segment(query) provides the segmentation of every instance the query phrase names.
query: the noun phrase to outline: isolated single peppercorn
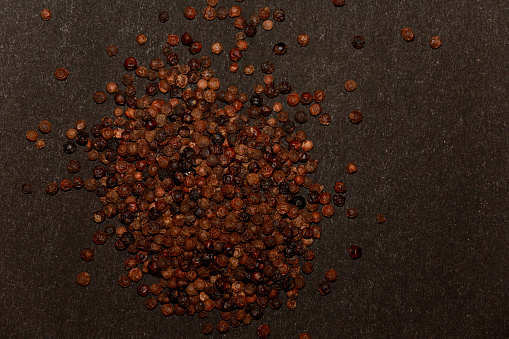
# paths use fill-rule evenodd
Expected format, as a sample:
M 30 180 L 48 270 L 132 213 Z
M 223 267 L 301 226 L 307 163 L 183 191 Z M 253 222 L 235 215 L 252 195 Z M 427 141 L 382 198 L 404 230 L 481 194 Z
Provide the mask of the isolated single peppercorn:
M 55 71 L 55 78 L 58 80 L 64 80 L 68 77 L 69 73 L 69 71 L 65 68 L 57 68 Z
M 285 20 L 285 12 L 281 9 L 276 9 L 273 13 L 273 17 L 275 21 L 281 22 Z
M 324 275 L 325 279 L 330 282 L 335 282 L 337 280 L 338 276 L 337 272 L 334 269 L 330 269 L 326 271 Z
M 40 132 L 46 134 L 50 132 L 52 128 L 52 127 L 51 123 L 47 120 L 44 120 L 39 123 L 38 128 Z
M 344 0 L 332 0 L 333 5 L 337 7 L 341 7 L 345 5 L 346 3 L 346 1 Z
M 212 334 L 214 328 L 212 324 L 208 323 L 205 323 L 202 327 L 202 332 L 204 335 L 208 335 Z
M 132 71 L 136 69 L 138 66 L 136 59 L 133 57 L 129 57 L 125 59 L 124 64 L 124 69 L 128 71 Z
M 76 281 L 79 285 L 83 287 L 88 285 L 90 282 L 90 275 L 86 272 L 81 272 L 83 273 L 79 273 L 76 278 Z
M 330 114 L 326 113 L 323 113 L 319 118 L 319 122 L 323 125 L 328 125 L 330 124 L 332 119 Z
M 310 339 L 312 338 L 310 334 L 306 332 L 303 333 L 302 332 L 299 336 L 299 339 Z
M 263 324 L 259 326 L 257 330 L 257 333 L 260 338 L 267 338 L 270 334 L 270 328 L 268 325 L 264 324 Z
M 362 249 L 359 247 L 355 245 L 353 245 L 348 249 L 349 255 L 350 255 L 352 259 L 359 259 L 362 255 Z
M 58 191 L 59 189 L 59 185 L 55 182 L 51 182 L 46 186 L 46 190 L 47 194 L 51 195 L 55 195 Z
M 100 104 L 104 103 L 107 99 L 107 94 L 102 91 L 97 91 L 94 95 L 93 97 L 94 101 L 98 104 Z
M 357 110 L 353 110 L 349 115 L 349 118 L 351 122 L 355 124 L 359 124 L 363 120 L 363 116 L 361 112 Z
M 442 40 L 440 36 L 436 35 L 430 39 L 429 44 L 432 49 L 437 49 L 441 47 L 442 45 Z
M 384 215 L 382 214 L 378 214 L 376 218 L 376 220 L 378 224 L 385 223 L 386 221 L 386 219 Z
M 22 193 L 27 194 L 31 194 L 33 191 L 33 189 L 31 185 L 27 184 L 23 184 L 22 187 Z
M 211 49 L 212 53 L 218 55 L 223 51 L 223 46 L 220 42 L 216 42 L 212 44 Z
M 162 23 L 163 23 L 167 22 L 170 18 L 170 16 L 168 12 L 163 10 L 163 11 L 160 12 L 158 16 L 158 20 Z
M 351 162 L 346 165 L 346 173 L 348 174 L 352 174 L 356 172 L 358 168 L 357 168 L 356 164 Z
M 322 209 L 322 215 L 329 218 L 333 216 L 334 212 L 334 207 L 332 205 L 328 204 L 326 205 L 324 205 Z
M 136 38 L 136 42 L 140 45 L 144 45 L 147 41 L 147 37 L 145 35 L 141 34 L 138 34 Z
M 413 31 L 408 27 L 403 27 L 400 32 L 401 36 L 405 41 L 410 42 L 414 40 L 415 39 L 415 35 Z
M 185 18 L 190 20 L 194 19 L 197 13 L 195 9 L 195 8 L 189 6 L 184 9 L 184 16 Z
M 350 92 L 354 91 L 357 87 L 357 83 L 356 82 L 352 80 L 349 80 L 345 82 L 344 86 L 346 91 Z
M 355 208 L 348 208 L 346 212 L 346 216 L 349 218 L 353 219 L 357 217 L 358 215 L 358 210 Z
M 89 248 L 85 248 L 80 251 L 80 255 L 83 260 L 89 262 L 95 259 L 95 253 L 94 249 Z
M 111 57 L 116 55 L 117 54 L 119 50 L 117 49 L 119 48 L 112 44 L 111 44 L 106 47 L 106 51 L 107 55 Z
M 297 40 L 300 46 L 307 46 L 309 43 L 309 35 L 307 34 L 300 34 L 297 36 Z
M 38 139 L 35 143 L 36 150 L 37 149 L 43 149 L 45 146 L 45 141 L 42 139 Z
M 357 49 L 360 49 L 364 47 L 366 42 L 365 43 L 365 39 L 361 36 L 358 35 L 353 37 L 351 42 L 353 47 Z
M 330 282 L 328 281 L 324 281 L 320 283 L 318 287 L 320 295 L 326 295 L 330 293 L 332 289 L 332 286 Z
M 314 270 L 314 265 L 310 262 L 308 261 L 304 263 L 301 268 L 302 272 L 303 273 L 307 275 L 311 274 Z
M 274 44 L 273 50 L 274 54 L 278 55 L 282 55 L 286 53 L 287 47 L 287 46 L 285 43 L 281 42 Z
M 237 48 L 236 47 L 231 50 L 229 55 L 231 60 L 235 62 L 239 61 L 242 57 L 242 55 L 241 51 Z
M 52 15 L 51 11 L 49 9 L 45 8 L 41 11 L 40 15 L 42 19 L 42 20 L 46 21 L 51 19 Z
M 32 142 L 34 142 L 36 141 L 38 137 L 38 133 L 34 130 L 28 130 L 26 133 L 26 139 Z

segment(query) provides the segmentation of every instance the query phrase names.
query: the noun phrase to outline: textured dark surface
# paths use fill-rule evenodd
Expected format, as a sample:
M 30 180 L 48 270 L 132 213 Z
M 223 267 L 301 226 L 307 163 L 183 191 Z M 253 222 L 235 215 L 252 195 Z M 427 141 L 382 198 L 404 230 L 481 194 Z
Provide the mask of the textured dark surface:
M 156 6 L 145 1 L 3 1 L 0 40 L 1 185 L 0 336 L 25 338 L 56 337 L 199 338 L 202 321 L 195 316 L 164 318 L 158 310 L 149 313 L 133 288 L 121 289 L 116 282 L 127 254 L 115 251 L 112 241 L 96 249 L 96 259 L 89 264 L 80 260 L 79 249 L 92 245 L 91 236 L 98 227 L 91 219 L 91 211 L 100 206 L 95 195 L 80 190 L 49 197 L 43 190 L 46 184 L 70 176 L 64 167 L 70 158 L 82 159 L 87 177 L 92 167 L 81 150 L 70 156 L 61 152 L 65 131 L 81 118 L 91 123 L 112 112 L 114 106 L 111 98 L 103 105 L 94 104 L 92 94 L 123 75 L 122 61 L 132 55 L 145 65 L 160 53 L 167 34 L 188 31 L 205 44 L 202 54 L 209 53 L 211 42 L 220 41 L 226 46 L 222 56 L 214 56 L 215 70 L 224 85 L 235 84 L 248 93 L 261 78 L 259 63 L 270 58 L 276 65 L 275 78 L 290 80 L 298 93 L 323 88 L 328 96 L 323 107 L 334 119 L 326 128 L 313 118 L 303 127 L 315 144 L 313 154 L 322 164 L 314 177 L 330 190 L 337 179 L 345 179 L 348 186 L 347 206 L 359 208 L 359 218 L 346 221 L 344 208 L 323 223 L 322 239 L 312 246 L 317 254 L 314 271 L 297 300 L 297 310 L 266 311 L 263 319 L 230 331 L 225 338 L 255 338 L 258 324 L 269 323 L 273 338 L 298 338 L 299 332 L 308 331 L 315 338 L 384 337 L 446 337 L 499 338 L 508 336 L 507 301 L 508 143 L 507 1 L 349 1 L 345 7 L 335 8 L 330 1 L 271 1 L 270 8 L 283 7 L 288 18 L 268 33 L 260 29 L 239 65 L 254 64 L 258 71 L 251 77 L 227 73 L 227 52 L 234 44 L 233 20 L 206 22 L 200 15 L 206 1 L 157 2 Z M 25 132 L 47 118 L 53 123 L 53 131 L 44 137 L 47 147 L 39 151 L 25 139 Z M 322 298 L 316 288 L 329 267 L 340 272 L 331 294 Z M 346 250 L 353 242 L 363 248 L 363 258 L 351 261 Z M 183 18 L 182 8 L 195 3 L 199 14 L 193 22 Z M 241 3 L 246 17 L 266 3 L 251 0 Z M 289 45 L 286 56 L 273 56 L 271 46 L 282 40 Z M 408 44 L 398 34 L 402 26 L 412 27 L 416 40 Z M 349 42 L 352 36 L 359 34 L 367 40 L 364 50 L 354 50 Z M 356 108 L 364 113 L 364 123 L 352 125 L 346 116 Z M 83 289 L 74 280 L 81 271 L 89 272 L 93 282 Z M 65 82 L 54 80 L 53 71 L 65 66 L 71 73 Z M 427 42 L 436 33 L 443 38 L 444 47 L 432 51 Z M 309 33 L 311 41 L 307 47 L 299 47 L 295 39 L 298 33 Z M 347 176 L 343 167 L 351 160 L 359 165 L 358 174 Z M 358 90 L 348 94 L 342 86 L 349 78 L 358 81 Z M 109 58 L 104 49 L 110 42 L 120 47 L 119 55 Z M 51 8 L 54 18 L 44 23 L 38 14 L 43 7 Z M 170 21 L 161 25 L 156 16 L 163 8 L 171 13 Z M 138 47 L 134 37 L 141 32 L 149 38 L 146 45 Z M 22 195 L 21 184 L 30 183 L 36 191 L 30 195 Z M 387 216 L 387 223 L 378 226 L 375 221 L 379 211 Z M 217 313 L 207 319 L 217 323 Z M 237 3 L 220 0 L 220 5 Z

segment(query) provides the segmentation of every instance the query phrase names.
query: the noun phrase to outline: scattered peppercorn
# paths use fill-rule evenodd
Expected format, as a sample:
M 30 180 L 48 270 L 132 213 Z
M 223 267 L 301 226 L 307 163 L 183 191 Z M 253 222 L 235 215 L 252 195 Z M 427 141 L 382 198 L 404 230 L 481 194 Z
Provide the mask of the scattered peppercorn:
M 94 249 L 89 248 L 85 248 L 80 251 L 80 255 L 83 260 L 88 262 L 92 261 L 95 257 L 95 253 Z
M 269 20 L 265 20 L 262 25 L 262 26 L 264 30 L 268 31 L 272 30 L 273 26 L 273 21 Z
M 344 0 L 332 0 L 333 5 L 337 7 L 341 7 L 345 5 L 346 3 L 346 1 Z
M 408 27 L 403 27 L 400 32 L 401 36 L 405 41 L 410 42 L 414 40 L 415 39 L 415 35 L 413 31 Z
M 212 53 L 218 55 L 222 53 L 223 49 L 223 45 L 219 42 L 214 42 L 211 47 Z
M 144 45 L 147 41 L 147 37 L 145 35 L 141 34 L 138 34 L 136 38 L 136 42 L 140 45 Z
M 29 141 L 34 142 L 36 141 L 38 137 L 38 133 L 34 130 L 28 130 L 26 133 L 26 139 Z
M 276 9 L 273 13 L 273 17 L 275 21 L 281 22 L 285 20 L 285 12 L 281 9 Z
M 72 154 L 74 153 L 76 149 L 76 145 L 75 143 L 71 141 L 68 141 L 64 143 L 63 149 L 64 153 L 68 154 Z
M 38 139 L 35 143 L 36 149 L 43 149 L 45 146 L 45 141 L 42 139 Z
M 117 54 L 119 50 L 117 49 L 119 48 L 114 45 L 111 44 L 106 47 L 106 51 L 107 55 L 111 57 L 116 55 Z
M 328 281 L 324 281 L 320 283 L 318 287 L 320 295 L 326 295 L 330 293 L 332 289 L 332 286 L 330 282 Z
M 257 330 L 257 333 L 260 338 L 267 338 L 270 334 L 270 328 L 268 325 L 264 324 L 263 324 L 259 326 Z
M 245 65 L 244 72 L 246 75 L 250 75 L 254 74 L 255 70 L 254 66 L 252 65 L 247 65 L 246 67 Z
M 33 189 L 31 185 L 27 184 L 23 184 L 22 187 L 22 193 L 27 194 L 31 194 L 33 191 Z
M 323 125 L 329 125 L 331 122 L 331 115 L 327 113 L 323 113 L 319 118 L 319 122 Z
M 124 288 L 128 287 L 130 284 L 130 279 L 125 275 L 123 275 L 119 277 L 118 282 L 119 285 Z
M 357 35 L 352 38 L 352 46 L 357 49 L 360 49 L 364 47 L 365 45 L 365 39 L 361 36 Z
M 223 320 L 221 320 L 217 325 L 217 327 L 216 327 L 219 333 L 225 333 L 229 331 L 229 327 L 230 327 L 228 322 Z
M 429 44 L 432 49 L 437 49 L 441 47 L 442 45 L 442 40 L 440 36 L 436 35 L 430 39 L 430 40 Z
M 68 163 L 67 168 L 70 173 L 76 173 L 80 171 L 81 169 L 81 165 L 79 161 L 80 160 L 75 159 L 71 159 Z
M 311 335 L 309 333 L 305 332 L 303 334 L 302 332 L 299 336 L 299 339 L 311 339 Z
M 190 19 L 190 20 L 194 19 L 197 13 L 196 12 L 195 8 L 191 7 L 186 7 L 184 10 L 184 15 L 186 19 Z
M 337 280 L 338 276 L 337 272 L 334 269 L 330 269 L 326 271 L 324 275 L 325 279 L 330 282 L 335 282 Z
M 297 40 L 301 47 L 302 46 L 307 46 L 309 43 L 309 35 L 307 34 L 300 34 L 297 36 Z
M 349 114 L 349 118 L 351 122 L 355 124 L 359 124 L 363 120 L 363 116 L 361 112 L 356 110 L 354 111 L 353 111 Z
M 349 248 L 348 252 L 352 259 L 359 259 L 362 255 L 362 249 L 359 247 L 355 245 L 353 245 Z
M 41 18 L 45 21 L 50 20 L 52 16 L 52 14 L 50 10 L 46 8 L 44 8 L 41 12 L 40 14 Z
M 44 120 L 39 123 L 38 128 L 41 133 L 46 134 L 50 132 L 52 128 L 52 127 L 51 123 L 47 120 Z
M 346 167 L 346 173 L 348 174 L 352 174 L 356 172 L 358 168 L 357 167 L 355 163 L 348 163 Z
M 286 53 L 287 47 L 285 43 L 281 42 L 274 45 L 273 50 L 274 54 L 278 55 L 282 55 Z
M 378 214 L 376 220 L 378 224 L 385 223 L 386 221 L 386 219 L 384 215 L 382 214 Z
M 61 81 L 66 79 L 68 77 L 69 71 L 65 68 L 59 68 L 55 70 L 55 77 L 56 79 Z
M 90 275 L 86 272 L 81 272 L 83 273 L 79 273 L 76 278 L 76 281 L 79 285 L 83 287 L 88 285 L 90 282 Z
M 353 219 L 357 217 L 358 215 L 358 210 L 355 208 L 348 208 L 346 212 L 346 216 L 349 218 Z
M 94 95 L 93 97 L 94 101 L 98 104 L 100 104 L 104 103 L 107 99 L 107 94 L 102 91 L 97 91 Z
M 204 19 L 209 21 L 214 20 L 216 16 L 216 12 L 213 6 L 208 5 L 208 6 L 204 9 L 202 14 Z M 215 4 L 214 5 L 215 7 Z
M 163 23 L 167 22 L 170 18 L 170 16 L 168 12 L 166 11 L 161 11 L 158 16 L 158 20 L 162 23 Z
M 347 80 L 349 81 L 346 81 L 344 86 L 346 90 L 346 91 L 350 92 L 354 91 L 357 87 L 357 83 L 356 82 L 352 80 Z

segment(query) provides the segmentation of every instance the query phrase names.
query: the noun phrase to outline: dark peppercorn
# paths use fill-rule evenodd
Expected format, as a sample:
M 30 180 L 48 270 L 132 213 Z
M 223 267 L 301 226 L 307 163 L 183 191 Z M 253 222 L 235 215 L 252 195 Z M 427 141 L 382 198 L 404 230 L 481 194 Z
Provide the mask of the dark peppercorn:
M 184 32 L 180 39 L 183 45 L 188 46 L 192 44 L 193 40 L 192 35 L 186 32 Z
M 80 171 L 81 169 L 81 165 L 79 161 L 80 160 L 75 159 L 71 159 L 68 163 L 67 168 L 70 173 L 76 173 Z
M 247 37 L 253 37 L 255 36 L 257 32 L 256 27 L 255 25 L 247 25 L 244 29 L 244 31 Z
M 31 185 L 27 184 L 23 184 L 22 187 L 22 192 L 25 194 L 31 194 L 33 191 L 33 189 Z
M 84 187 L 84 180 L 80 177 L 76 176 L 78 177 L 74 177 L 72 181 L 73 185 L 73 188 L 78 189 L 80 189 Z
M 376 220 L 378 224 L 385 223 L 386 221 L 386 219 L 384 215 L 382 214 L 378 214 Z
M 189 6 L 184 9 L 184 14 L 185 18 L 191 20 L 195 18 L 196 14 L 197 14 L 195 9 L 194 8 Z
M 214 328 L 212 324 L 208 323 L 205 323 L 202 328 L 202 332 L 204 335 L 208 335 L 212 334 Z
M 324 275 L 325 279 L 330 282 L 335 282 L 337 280 L 338 276 L 337 272 L 334 269 L 330 269 L 326 271 Z
M 103 103 L 107 100 L 107 96 L 105 92 L 101 91 L 97 91 L 94 95 L 93 97 L 94 101 L 98 104 L 102 104 Z
M 349 114 L 349 118 L 351 122 L 355 124 L 359 124 L 363 120 L 363 116 L 361 112 L 356 110 L 354 111 L 353 111 Z
M 46 190 L 47 194 L 51 195 L 55 195 L 58 191 L 59 190 L 59 186 L 56 182 L 52 182 L 47 185 Z
M 227 16 L 228 18 L 228 13 L 229 11 L 227 7 L 219 7 L 216 12 L 216 17 L 221 20 L 224 20 Z
M 305 332 L 303 334 L 302 332 L 299 336 L 299 339 L 311 339 L 311 335 L 309 333 Z
M 355 245 L 353 245 L 349 248 L 348 252 L 352 259 L 359 259 L 362 255 L 362 249 L 359 247 Z
M 106 47 L 106 51 L 107 55 L 111 57 L 116 55 L 118 52 L 118 47 L 117 47 L 114 45 L 111 44 Z
M 159 21 L 162 23 L 163 23 L 167 22 L 170 18 L 170 16 L 168 12 L 166 11 L 161 11 L 158 16 Z
M 95 257 L 95 253 L 94 249 L 89 248 L 85 248 L 80 251 L 80 255 L 83 260 L 88 262 L 93 260 Z
M 263 324 L 259 326 L 257 330 L 257 333 L 260 338 L 267 338 L 270 334 L 270 328 L 268 325 L 264 324 Z
M 221 320 L 217 325 L 217 329 L 219 333 L 225 333 L 229 331 L 229 327 L 230 327 L 228 322 L 223 320 Z
M 285 20 L 285 12 L 281 9 L 276 9 L 273 13 L 273 17 L 275 21 L 281 22 Z
M 345 199 L 344 195 L 340 194 L 335 194 L 332 199 L 334 204 L 339 207 L 340 207 L 344 206 L 345 202 L 346 199 Z
M 274 54 L 278 55 L 282 55 L 286 53 L 287 47 L 286 43 L 280 42 L 276 44 L 275 44 L 273 48 L 273 50 Z
M 330 293 L 332 288 L 332 286 L 330 282 L 328 281 L 324 281 L 319 284 L 318 288 L 321 295 L 326 295 Z
M 323 113 L 319 118 L 319 122 L 323 125 L 328 125 L 330 124 L 332 119 L 331 115 L 327 113 Z
M 314 270 L 314 267 L 312 263 L 310 262 L 305 262 L 302 266 L 302 272 L 307 275 L 311 274 Z
M 64 143 L 63 149 L 64 153 L 69 154 L 73 154 L 75 152 L 76 148 L 76 144 L 72 141 L 68 141 Z
M 119 277 L 118 282 L 119 285 L 124 288 L 128 287 L 130 284 L 130 280 L 127 275 L 123 275 Z
M 194 55 L 200 52 L 202 48 L 202 44 L 200 42 L 196 41 L 194 41 L 189 47 L 189 52 Z
M 152 310 L 156 308 L 158 304 L 158 300 L 153 297 L 149 297 L 145 302 L 146 307 L 150 310 Z
M 358 215 L 358 210 L 355 208 L 348 208 L 346 212 L 346 216 L 349 218 L 353 219 L 357 217 Z
M 135 70 L 138 66 L 136 59 L 133 57 L 127 57 L 124 62 L 124 66 L 125 70 L 130 71 L 131 71 Z
M 361 36 L 357 35 L 352 38 L 352 46 L 357 49 L 360 49 L 364 47 L 365 45 L 365 39 Z

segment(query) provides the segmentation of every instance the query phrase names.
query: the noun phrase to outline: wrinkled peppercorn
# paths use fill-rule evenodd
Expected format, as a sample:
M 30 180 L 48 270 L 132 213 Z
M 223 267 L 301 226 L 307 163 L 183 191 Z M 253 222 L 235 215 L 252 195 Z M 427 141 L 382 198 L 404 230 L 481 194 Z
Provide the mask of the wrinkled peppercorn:
M 319 122 L 323 125 L 329 125 L 331 122 L 331 115 L 327 113 L 323 113 L 319 118 Z
M 170 16 L 168 12 L 166 11 L 161 11 L 158 16 L 158 20 L 162 23 L 163 23 L 167 22 L 170 18 Z
M 348 252 L 352 259 L 359 259 L 362 255 L 362 249 L 359 247 L 355 245 L 353 245 L 349 248 Z
M 68 163 L 67 168 L 70 173 L 76 173 L 80 171 L 81 169 L 81 165 L 79 161 L 80 160 L 74 159 L 70 159 Z
M 35 143 L 36 149 L 41 149 L 45 147 L 45 141 L 42 139 L 38 139 Z
M 83 287 L 88 285 L 90 282 L 90 275 L 86 272 L 81 272 L 83 273 L 79 273 L 76 278 L 76 281 L 79 285 Z
M 403 27 L 400 32 L 401 36 L 405 41 L 410 42 L 414 40 L 415 39 L 415 35 L 413 31 L 408 27 Z
M 223 320 L 221 320 L 217 325 L 217 327 L 216 327 L 219 333 L 225 333 L 229 331 L 229 327 L 230 327 L 228 322 Z
M 123 275 L 119 277 L 118 282 L 119 285 L 124 288 L 128 287 L 130 284 L 130 279 L 125 275 Z
M 361 36 L 357 35 L 352 38 L 352 42 L 351 42 L 353 47 L 357 49 L 360 49 L 364 47 L 366 42 L 365 43 L 365 39 Z
M 273 48 L 273 50 L 274 54 L 278 55 L 282 55 L 286 53 L 287 47 L 286 43 L 280 42 L 276 44 L 275 44 Z
M 34 142 L 36 141 L 38 137 L 38 133 L 34 130 L 28 130 L 26 133 L 26 139 L 32 142 Z
M 114 45 L 111 44 L 106 47 L 106 51 L 107 55 L 111 57 L 116 55 L 117 54 L 119 50 L 117 49 L 119 48 Z
M 136 69 L 138 66 L 136 59 L 133 57 L 129 57 L 125 59 L 124 64 L 124 69 L 128 71 L 132 71 Z
M 83 260 L 88 262 L 92 261 L 95 257 L 95 253 L 94 249 L 89 248 L 85 248 L 80 251 L 80 255 Z
M 44 120 L 39 123 L 38 128 L 40 132 L 46 134 L 50 132 L 52 128 L 52 127 L 51 123 L 47 120 Z
M 430 39 L 429 44 L 432 49 L 437 49 L 441 47 L 442 45 L 442 40 L 440 36 L 436 35 L 437 36 L 434 36 Z
M 348 163 L 346 166 L 346 173 L 348 174 L 352 174 L 356 172 L 358 168 L 357 167 L 355 163 Z
M 102 91 L 97 91 L 94 95 L 93 97 L 94 101 L 98 104 L 100 104 L 104 103 L 107 99 L 107 94 Z
M 285 12 L 281 9 L 276 9 L 273 13 L 273 17 L 275 21 L 281 22 L 285 20 Z
M 208 323 L 205 323 L 202 328 L 202 332 L 204 335 L 208 335 L 212 334 L 214 328 L 212 324 Z
M 299 339 L 311 339 L 311 335 L 309 333 L 305 332 L 303 334 L 302 332 L 299 336 Z M 337 1 L 344 1 L 342 0 L 334 0 Z
M 141 34 L 138 34 L 136 38 L 136 42 L 140 45 L 144 45 L 147 41 L 147 37 L 145 35 Z
M 263 324 L 259 326 L 257 330 L 257 333 L 260 338 L 267 338 L 270 334 L 270 328 L 268 325 L 264 324 Z
M 378 214 L 376 218 L 376 220 L 378 224 L 385 223 L 386 221 L 386 219 L 384 215 L 382 214 Z
M 347 217 L 352 219 L 357 217 L 358 215 L 358 210 L 355 208 L 350 208 L 348 209 L 347 209 L 346 213 Z
M 297 36 L 297 40 L 301 47 L 302 46 L 307 46 L 309 43 L 309 35 L 307 34 L 300 34 Z
M 195 9 L 192 7 L 186 7 L 184 10 L 184 17 L 187 19 L 191 20 L 195 18 L 196 14 L 197 14 Z
M 326 271 L 324 275 L 325 279 L 330 282 L 335 282 L 337 280 L 338 276 L 337 272 L 334 269 L 330 269 Z
M 59 190 L 59 186 L 56 182 L 52 182 L 47 185 L 46 190 L 47 194 L 51 195 L 55 195 L 58 191 Z
M 363 116 L 361 112 L 356 110 L 354 110 L 349 114 L 349 118 L 351 122 L 355 124 L 359 124 L 363 120 Z
M 355 90 L 357 86 L 357 84 L 356 82 L 352 80 L 349 80 L 345 82 L 344 86 L 346 90 L 346 91 L 351 92 Z
M 332 289 L 332 286 L 330 282 L 328 281 L 324 281 L 320 283 L 318 287 L 320 295 L 326 295 L 330 293 Z
M 69 71 L 65 68 L 59 68 L 55 70 L 55 78 L 58 80 L 64 80 L 68 77 L 69 73 Z
M 45 21 L 50 20 L 52 16 L 52 14 L 50 10 L 46 8 L 44 8 L 41 12 L 40 14 L 41 18 Z

